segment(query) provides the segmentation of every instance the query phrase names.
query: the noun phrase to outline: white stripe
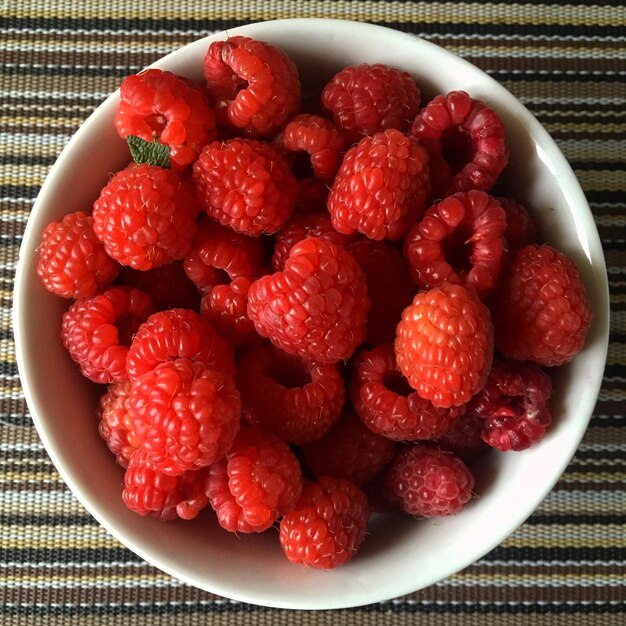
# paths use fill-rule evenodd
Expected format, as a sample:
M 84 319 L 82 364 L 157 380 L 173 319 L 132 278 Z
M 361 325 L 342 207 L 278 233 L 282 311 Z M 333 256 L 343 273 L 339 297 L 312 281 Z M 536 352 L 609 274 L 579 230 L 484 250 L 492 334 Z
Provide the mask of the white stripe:
M 162 579 L 154 578 L 150 578 L 146 580 L 110 580 L 88 581 L 55 580 L 47 581 L 29 581 L 25 580 L 17 581 L 7 581 L 0 583 L 1 589 L 35 589 L 39 590 L 52 589 L 104 589 L 161 588 L 182 587 L 184 583 L 174 578 Z
M 553 588 L 566 587 L 570 588 L 579 587 L 587 588 L 599 586 L 612 587 L 621 587 L 624 583 L 621 576 L 602 576 L 587 578 L 583 577 L 550 575 L 550 578 L 540 576 L 531 580 L 516 577 L 512 574 L 510 580 L 493 578 L 481 579 L 480 575 L 474 576 L 469 572 L 434 583 L 438 587 L 485 587 L 508 588 L 516 587 L 529 588 Z
M 527 567 L 531 568 L 536 567 L 586 567 L 609 566 L 622 566 L 626 565 L 626 561 L 614 560 L 602 561 L 604 560 L 571 560 L 557 561 L 535 560 L 514 560 L 510 561 L 498 560 L 480 560 L 475 563 L 476 566 L 499 567 Z
M 79 99 L 96 101 L 104 99 L 110 95 L 110 92 L 78 92 L 68 91 L 64 92 L 56 91 L 12 91 L 0 90 L 0 96 L 6 98 L 24 99 L 33 98 L 60 99 Z

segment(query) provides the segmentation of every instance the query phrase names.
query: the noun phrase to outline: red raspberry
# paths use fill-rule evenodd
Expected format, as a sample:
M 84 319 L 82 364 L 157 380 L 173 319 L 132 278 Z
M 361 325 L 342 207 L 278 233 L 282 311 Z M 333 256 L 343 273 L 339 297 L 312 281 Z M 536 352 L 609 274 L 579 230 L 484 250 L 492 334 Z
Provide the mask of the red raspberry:
M 149 142 L 157 140 L 170 148 L 170 161 L 173 167 L 178 170 L 185 168 L 195 160 L 202 147 L 217 137 L 215 116 L 201 89 L 188 80 L 169 72 L 156 69 L 148 69 L 124 79 L 120 87 L 120 103 L 113 121 L 120 137 L 136 136 Z
M 252 236 L 273 233 L 281 229 L 293 212 L 299 186 L 286 161 L 269 143 L 246 139 L 232 139 L 212 143 L 205 147 L 193 167 L 193 178 L 201 204 L 209 216 L 238 232 Z
M 147 461 L 156 469 L 168 475 L 176 476 L 186 471 L 199 469 L 215 462 L 222 458 L 231 445 L 239 429 L 241 413 L 240 397 L 232 379 L 228 374 L 208 369 L 203 363 L 183 358 L 159 364 L 152 370 L 135 379 L 127 403 L 129 423 L 129 441 L 138 441 L 147 454 Z
M 227 283 L 239 277 L 254 278 L 260 275 L 265 253 L 261 239 L 248 237 L 207 219 L 200 222 L 192 248 L 184 259 L 184 268 L 187 275 L 202 293 L 208 293 L 218 285 Z
M 204 484 L 207 470 L 189 471 L 177 476 L 170 476 L 153 468 L 149 463 L 146 451 L 139 449 L 133 454 L 124 478 L 125 487 L 122 495 L 124 503 L 129 509 L 143 516 L 152 516 L 164 521 L 170 521 L 178 519 L 191 520 L 209 503 L 204 491 Z
M 63 344 L 72 358 L 79 366 L 81 372 L 84 376 L 97 383 L 107 383 L 126 380 L 128 376 L 126 365 L 128 350 L 133 335 L 139 327 L 155 310 L 152 300 L 145 292 L 129 287 L 114 287 L 103 293 L 92 297 L 78 300 L 64 313 L 61 332 Z
M 278 347 L 291 354 L 296 354 L 305 359 L 331 363 L 349 358 L 356 348 L 365 338 L 367 316 L 370 306 L 364 275 L 359 265 L 347 251 L 329 241 L 319 238 L 309 237 L 296 244 L 291 250 L 283 271 L 262 277 L 252 284 L 248 293 L 248 314 L 259 334 L 270 339 Z
M 516 252 L 500 289 L 493 297 L 492 312 L 497 348 L 504 356 L 518 360 L 530 360 L 544 366 L 556 366 L 568 362 L 583 348 L 592 319 L 592 311 L 582 278 L 574 262 L 563 253 L 549 246 L 528 245 Z
M 326 183 L 315 179 L 311 177 L 306 177 L 299 180 L 299 191 L 296 200 L 296 204 L 295 211 L 300 214 L 305 214 L 316 213 L 326 211 L 329 188 Z
M 355 236 L 344 235 L 337 232 L 332 225 L 327 212 L 321 213 L 298 214 L 294 215 L 280 232 L 276 234 L 272 265 L 275 271 L 282 271 L 290 251 L 295 244 L 308 237 L 318 237 L 330 241 L 339 246 L 343 246 L 349 242 L 354 240 Z
M 396 447 L 394 442 L 373 432 L 363 424 L 353 409 L 347 409 L 327 434 L 320 439 L 304 446 L 303 451 L 306 463 L 316 476 L 320 477 L 326 475 L 349 480 L 357 485 L 361 486 L 373 479 L 394 456 Z
M 481 437 L 488 445 L 503 451 L 519 451 L 527 448 L 541 440 L 552 420 L 548 404 L 552 394 L 552 384 L 549 375 L 533 364 L 496 359 L 484 388 L 468 403 L 467 412 L 483 419 Z
M 355 554 L 365 538 L 370 512 L 370 508 L 365 493 L 353 483 L 344 479 L 323 476 L 316 482 L 307 484 L 294 510 L 281 519 L 279 537 L 282 548 L 289 561 L 320 569 L 330 569 L 348 562 Z
M 418 517 L 438 517 L 457 514 L 471 498 L 474 485 L 474 478 L 470 470 L 460 459 L 450 452 L 430 448 L 423 444 L 413 444 L 398 454 L 387 472 L 385 486 L 391 497 L 405 513 Z
M 472 462 L 489 448 L 481 438 L 481 434 L 484 423 L 483 419 L 465 409 L 464 414 L 452 424 L 450 429 L 437 439 L 437 444 L 443 449 L 452 452 L 460 458 L 466 463 Z
M 374 240 L 388 239 L 395 240 L 402 238 L 413 223 L 424 211 L 430 190 L 427 155 L 421 146 L 394 128 L 363 139 L 346 153 L 328 196 L 328 207 L 333 225 L 338 232 L 348 234 L 358 231 Z
M 411 302 L 416 292 L 416 288 L 410 276 L 408 265 L 401 252 L 385 241 L 377 242 L 366 238 L 348 245 L 347 249 L 354 257 L 364 271 L 368 291 L 372 304 L 368 318 L 366 342 L 372 345 L 383 343 L 392 343 L 395 338 L 396 326 L 401 318 L 402 312 Z
M 515 200 L 498 196 L 497 200 L 505 211 L 506 215 L 507 226 L 504 234 L 507 244 L 508 251 L 511 252 L 526 245 L 538 242 L 538 229 L 527 209 L 521 204 Z
M 345 401 L 345 386 L 343 378 L 336 365 L 303 360 L 299 357 L 287 354 L 271 346 L 258 346 L 245 354 L 238 364 L 238 386 L 242 395 L 242 408 L 244 417 L 251 423 L 276 434 L 289 443 L 303 444 L 318 439 L 327 432 L 339 417 Z
M 302 480 L 299 462 L 288 446 L 277 437 L 256 428 L 243 427 L 224 459 L 210 467 L 205 486 L 206 493 L 222 527 L 231 532 L 262 532 L 271 527 L 277 519 L 293 509 L 302 491 Z
M 270 137 L 300 108 L 301 87 L 297 67 L 283 51 L 268 43 L 241 36 L 235 36 L 223 41 L 215 42 L 210 45 L 204 58 L 204 74 L 207 84 L 207 90 L 222 122 L 243 131 L 250 136 Z
M 393 346 L 384 343 L 371 350 L 362 352 L 355 361 L 350 389 L 350 398 L 355 409 L 366 426 L 374 432 L 393 440 L 405 441 L 433 439 L 447 431 L 464 411 L 459 407 L 437 408 L 430 401 L 420 397 L 408 384 L 397 367 Z
M 201 362 L 208 368 L 234 376 L 235 372 L 234 355 L 232 347 L 219 335 L 209 321 L 194 311 L 186 309 L 172 309 L 152 314 L 138 330 L 133 339 L 127 358 L 127 368 L 129 377 L 133 380 L 155 368 L 159 363 L 176 359 L 182 357 Z
M 182 261 L 175 261 L 147 271 L 135 270 L 127 266 L 122 267 L 119 279 L 120 284 L 134 287 L 142 290 L 149 294 L 158 310 L 173 308 L 179 308 L 198 309 L 200 305 L 200 295 L 196 287 L 187 276 L 184 271 Z
M 304 114 L 294 116 L 285 127 L 278 141 L 279 145 L 288 152 L 298 152 L 303 151 L 309 155 L 309 164 L 315 179 L 326 181 L 333 179 L 341 162 L 346 143 L 344 136 L 340 133 L 331 121 L 317 115 Z
M 434 406 L 444 408 L 463 405 L 484 385 L 491 366 L 493 354 L 493 328 L 488 309 L 478 298 L 474 292 L 460 285 L 444 284 L 427 292 L 418 293 L 410 306 L 406 308 L 397 329 L 395 348 L 398 367 L 409 383 L 422 397 L 431 401 Z
M 506 144 L 505 129 L 498 115 L 479 100 L 471 98 L 465 91 L 452 91 L 445 96 L 441 94 L 429 102 L 418 114 L 411 128 L 410 134 L 421 142 L 430 154 L 440 153 L 450 169 L 450 176 L 443 195 L 448 195 L 459 191 L 464 192 L 474 189 L 489 191 L 507 165 L 508 155 Z M 440 162 L 441 158 L 434 157 L 434 163 Z
M 470 191 L 449 196 L 427 210 L 422 219 L 411 230 L 405 240 L 405 252 L 409 259 L 416 284 L 423 289 L 429 289 L 445 282 L 462 284 L 476 290 L 482 299 L 491 292 L 500 276 L 505 241 L 504 234 L 507 225 L 505 211 L 494 198 L 481 191 Z
M 126 402 L 131 390 L 131 384 L 129 380 L 108 385 L 107 391 L 100 398 L 97 413 L 99 434 L 116 457 L 118 464 L 124 468 L 128 467 L 130 459 L 137 448 L 128 441 L 128 431 L 126 425 L 128 420 Z
M 85 212 L 80 211 L 65 215 L 61 221 L 53 221 L 44 229 L 38 250 L 39 254 L 37 273 L 46 288 L 51 292 L 59 296 L 70 299 L 90 297 L 109 285 L 117 276 L 120 266 L 107 255 L 103 245 L 95 235 L 93 218 Z
M 93 207 L 94 229 L 109 255 L 120 263 L 139 270 L 148 270 L 184 257 L 190 248 L 195 231 L 199 207 L 192 185 L 173 171 L 156 166 L 144 164 L 132 164 L 113 176 L 101 191 Z
M 412 77 L 406 72 L 381 64 L 364 64 L 345 68 L 331 78 L 322 91 L 322 106 L 332 114 L 336 125 L 353 141 L 358 141 L 362 135 L 369 135 L 392 128 L 402 131 L 406 130 L 418 111 L 421 97 L 420 91 Z

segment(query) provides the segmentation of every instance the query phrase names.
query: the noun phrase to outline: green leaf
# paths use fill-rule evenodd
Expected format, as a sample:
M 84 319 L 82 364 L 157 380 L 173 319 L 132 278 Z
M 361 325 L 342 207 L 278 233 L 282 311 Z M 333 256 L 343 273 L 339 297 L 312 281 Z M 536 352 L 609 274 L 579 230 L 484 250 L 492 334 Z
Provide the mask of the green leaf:
M 170 147 L 160 143 L 156 137 L 153 142 L 149 142 L 139 137 L 130 135 L 126 137 L 132 158 L 136 164 L 148 164 L 166 168 L 171 168 L 170 157 Z

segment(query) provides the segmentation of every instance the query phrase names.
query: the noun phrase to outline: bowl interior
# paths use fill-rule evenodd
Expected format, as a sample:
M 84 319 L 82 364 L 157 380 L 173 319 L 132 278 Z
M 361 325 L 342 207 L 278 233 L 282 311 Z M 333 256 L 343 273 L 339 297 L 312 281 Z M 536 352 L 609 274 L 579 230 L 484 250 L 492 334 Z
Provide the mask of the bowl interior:
M 512 157 L 507 180 L 509 194 L 530 206 L 550 242 L 574 257 L 584 276 L 595 310 L 595 322 L 585 349 L 571 364 L 560 369 L 556 378 L 555 423 L 541 444 L 523 453 L 493 454 L 478 472 L 477 497 L 462 514 L 451 518 L 422 522 L 394 516 L 377 516 L 372 521 L 372 531 L 358 556 L 348 565 L 326 573 L 288 564 L 279 547 L 276 531 L 257 536 L 236 536 L 221 530 L 209 514 L 189 523 L 163 523 L 138 516 L 126 510 L 121 501 L 123 474 L 97 434 L 94 410 L 100 389 L 85 382 L 58 340 L 61 317 L 68 304 L 45 291 L 36 275 L 37 248 L 43 227 L 68 212 L 89 209 L 109 175 L 126 164 L 128 156 L 124 142 L 117 137 L 112 121 L 118 98 L 114 93 L 87 121 L 65 149 L 42 188 L 28 223 L 21 250 L 16 282 L 14 319 L 18 364 L 26 397 L 37 429 L 60 474 L 91 514 L 123 543 L 146 560 L 189 584 L 230 598 L 268 606 L 290 608 L 341 608 L 381 601 L 423 588 L 465 567 L 497 545 L 531 513 L 555 483 L 577 448 L 593 409 L 602 378 L 608 334 L 608 296 L 605 265 L 598 234 L 583 195 L 567 162 L 542 127 L 504 88 L 465 61 L 419 38 L 376 26 L 332 20 L 286 20 L 249 25 L 228 32 L 269 41 L 283 48 L 299 66 L 305 91 L 315 92 L 331 74 L 349 64 L 380 61 L 411 72 L 427 95 L 461 88 L 491 105 L 501 114 L 508 129 Z M 201 78 L 203 54 L 211 40 L 226 37 L 226 33 L 198 41 L 169 55 L 154 65 L 195 78 Z

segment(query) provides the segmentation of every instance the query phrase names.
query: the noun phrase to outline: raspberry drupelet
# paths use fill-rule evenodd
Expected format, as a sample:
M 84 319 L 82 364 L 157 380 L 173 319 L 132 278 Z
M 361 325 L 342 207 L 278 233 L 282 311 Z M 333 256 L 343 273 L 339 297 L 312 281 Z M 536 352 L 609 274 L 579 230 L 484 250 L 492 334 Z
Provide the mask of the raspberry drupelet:
M 346 479 L 361 487 L 375 477 L 395 455 L 396 444 L 390 439 L 377 434 L 365 426 L 353 409 L 346 408 L 340 418 L 333 426 L 329 432 L 319 439 L 302 447 L 306 464 L 318 478 L 325 475 Z
M 470 463 L 474 461 L 486 451 L 491 448 L 483 441 L 481 434 L 484 423 L 483 419 L 471 412 L 466 408 L 464 412 L 442 436 L 438 437 L 436 443 L 442 449 L 452 452 L 460 458 L 466 463 Z
M 176 476 L 190 470 L 196 470 L 209 465 L 221 459 L 230 447 L 240 427 L 241 407 L 240 396 L 230 375 L 207 368 L 203 363 L 184 358 L 158 364 L 155 368 L 133 380 L 131 392 L 127 402 L 129 426 L 129 442 L 136 442 L 145 451 L 148 463 L 154 468 L 168 475 Z
M 38 250 L 39 254 L 37 273 L 47 290 L 63 298 L 76 299 L 89 297 L 106 288 L 117 276 L 120 268 L 117 262 L 108 256 L 102 243 L 95 234 L 93 217 L 82 211 L 66 214 L 61 221 L 53 221 L 44 229 Z
M 400 441 L 427 440 L 436 438 L 449 430 L 464 411 L 463 407 L 438 408 L 411 388 L 398 369 L 392 344 L 382 344 L 370 350 L 361 352 L 355 360 L 350 388 L 350 398 L 356 411 L 365 425 L 372 431 L 390 439 Z
M 337 365 L 303 360 L 299 357 L 285 353 L 271 345 L 257 347 L 247 352 L 238 363 L 238 386 L 241 391 L 243 415 L 248 422 L 261 427 L 279 436 L 286 442 L 300 445 L 318 439 L 328 431 L 339 417 L 345 401 L 345 383 Z
M 410 262 L 412 277 L 421 289 L 429 289 L 445 282 L 462 284 L 476 290 L 483 300 L 494 288 L 500 278 L 505 241 L 504 235 L 507 224 L 505 211 L 493 197 L 481 191 L 470 191 L 466 193 L 455 193 L 429 208 L 419 222 L 415 224 L 405 239 L 404 250 Z
M 156 140 L 170 148 L 170 163 L 174 169 L 181 170 L 190 165 L 196 158 L 203 146 L 217 137 L 215 116 L 201 88 L 183 77 L 158 69 L 148 69 L 136 74 L 130 75 L 122 81 L 120 88 L 120 103 L 116 112 L 114 123 L 120 137 L 136 136 L 148 142 Z
M 531 244 L 518 250 L 513 257 L 501 287 L 492 299 L 491 306 L 495 335 L 496 348 L 505 356 L 517 360 L 530 360 L 543 366 L 556 366 L 569 362 L 584 346 L 592 320 L 592 311 L 584 283 L 578 269 L 572 259 L 549 245 L 542 246 Z
M 108 383 L 128 379 L 126 361 L 133 334 L 156 310 L 152 299 L 143 291 L 128 287 L 114 287 L 101 294 L 78 300 L 72 304 L 63 316 L 61 333 L 63 344 L 72 358 L 79 366 L 81 372 L 84 376 L 97 383 Z
M 340 165 L 347 142 L 331 121 L 318 115 L 300 114 L 293 117 L 286 125 L 278 140 L 279 145 L 287 152 L 287 158 L 293 153 L 303 152 L 308 155 L 309 164 L 314 178 L 323 181 L 332 181 Z
M 126 507 L 139 515 L 155 517 L 162 521 L 172 521 L 177 519 L 190 520 L 196 518 L 198 513 L 208 505 L 208 499 L 204 492 L 204 484 L 207 470 L 188 471 L 178 476 L 170 476 L 152 467 L 148 460 L 145 450 L 139 449 L 132 456 L 125 474 L 122 498 Z
M 171 309 L 154 313 L 138 329 L 130 346 L 127 358 L 127 369 L 131 381 L 153 369 L 161 362 L 174 360 L 181 357 L 202 362 L 208 368 L 235 376 L 234 354 L 232 346 L 222 338 L 208 320 L 195 311 L 187 309 Z
M 302 492 L 302 480 L 299 462 L 287 444 L 278 437 L 257 428 L 243 426 L 224 459 L 214 464 L 209 468 L 205 486 L 205 492 L 221 526 L 231 532 L 263 532 L 272 526 L 279 518 L 292 510 Z
M 370 514 L 370 507 L 365 493 L 353 483 L 344 479 L 323 476 L 316 482 L 306 484 L 295 508 L 280 521 L 279 541 L 289 561 L 302 564 L 319 569 L 330 569 L 348 562 L 353 558 L 366 536 L 367 525 Z
M 365 135 L 370 135 L 392 128 L 404 132 L 414 118 L 419 108 L 421 96 L 420 91 L 414 80 L 407 72 L 380 63 L 378 64 L 364 64 L 346 67 L 331 78 L 322 91 L 321 99 L 323 108 L 331 114 L 337 127 L 352 141 L 358 141 Z
M 435 197 L 441 198 L 458 191 L 464 192 L 474 189 L 485 191 L 490 190 L 508 163 L 508 154 L 505 128 L 496 112 L 477 99 L 471 98 L 465 91 L 453 91 L 445 95 L 437 96 L 421 109 L 411 127 L 410 134 L 424 146 L 437 170 Z
M 351 234 L 357 231 L 374 240 L 388 239 L 393 240 L 401 239 L 416 220 L 423 214 L 430 191 L 428 157 L 423 148 L 397 130 L 391 129 L 362 139 L 358 144 L 348 150 L 331 187 L 328 198 L 328 208 L 334 228 L 340 233 Z
M 520 248 L 530 244 L 538 243 L 539 239 L 539 229 L 526 207 L 519 202 L 511 198 L 505 197 L 497 197 L 496 199 L 505 211 L 507 225 L 504 234 L 507 245 L 508 252 L 511 253 Z
M 475 292 L 460 285 L 445 283 L 441 286 L 416 295 L 411 305 L 405 309 L 398 327 L 394 346 L 399 369 L 420 396 L 432 402 L 434 406 L 444 408 L 464 405 L 485 383 L 492 363 L 493 353 L 493 327 L 488 309 L 479 299 Z
M 388 241 L 374 241 L 367 238 L 362 239 L 347 245 L 347 250 L 352 254 L 363 270 L 365 275 L 368 292 L 372 304 L 368 317 L 366 343 L 373 346 L 383 343 L 392 343 L 395 338 L 396 326 L 401 318 L 402 312 L 411 302 L 417 290 L 411 278 L 408 265 L 402 253 Z
M 111 383 L 104 394 L 100 397 L 97 412 L 99 434 L 116 457 L 117 463 L 122 467 L 128 467 L 130 459 L 137 448 L 129 443 L 127 426 L 128 422 L 126 402 L 131 390 L 131 382 L 127 380 L 122 382 Z
M 251 137 L 272 137 L 300 107 L 301 89 L 299 74 L 296 66 L 282 50 L 268 43 L 241 36 L 233 36 L 224 41 L 214 42 L 208 47 L 204 60 L 204 73 L 207 93 L 216 110 L 219 122 L 228 127 L 239 130 Z
M 199 204 L 193 187 L 190 182 L 171 170 L 154 165 L 142 164 L 133 164 L 116 173 L 103 188 L 93 206 L 94 229 L 109 255 L 120 263 L 138 270 L 148 270 L 183 258 L 189 250 L 196 231 L 196 221 L 199 211 Z
M 275 233 L 280 230 L 293 213 L 300 188 L 286 161 L 270 143 L 248 139 L 231 139 L 211 143 L 204 148 L 193 166 L 192 179 L 195 185 L 200 203 L 206 213 L 221 224 L 245 235 L 256 236 Z
M 541 440 L 552 420 L 549 404 L 553 392 L 550 376 L 534 364 L 497 358 L 494 362 L 485 386 L 470 402 L 467 407 L 467 412 L 480 418 L 483 422 L 481 436 L 485 443 L 502 451 L 518 451 L 526 449 Z
M 349 252 L 329 241 L 314 237 L 308 237 L 295 245 L 291 250 L 283 271 L 262 277 L 252 284 L 248 293 L 248 314 L 259 334 L 270 339 L 276 346 L 289 353 L 298 355 L 305 359 L 331 363 L 348 359 L 360 343 L 365 339 L 367 316 L 370 306 L 365 279 L 361 268 Z
M 457 457 L 452 453 L 417 443 L 405 449 L 398 454 L 387 471 L 385 479 L 385 488 L 390 499 L 398 505 L 401 510 L 415 517 L 422 518 L 438 517 L 452 515 L 460 512 L 471 498 L 475 480 L 469 468 Z

